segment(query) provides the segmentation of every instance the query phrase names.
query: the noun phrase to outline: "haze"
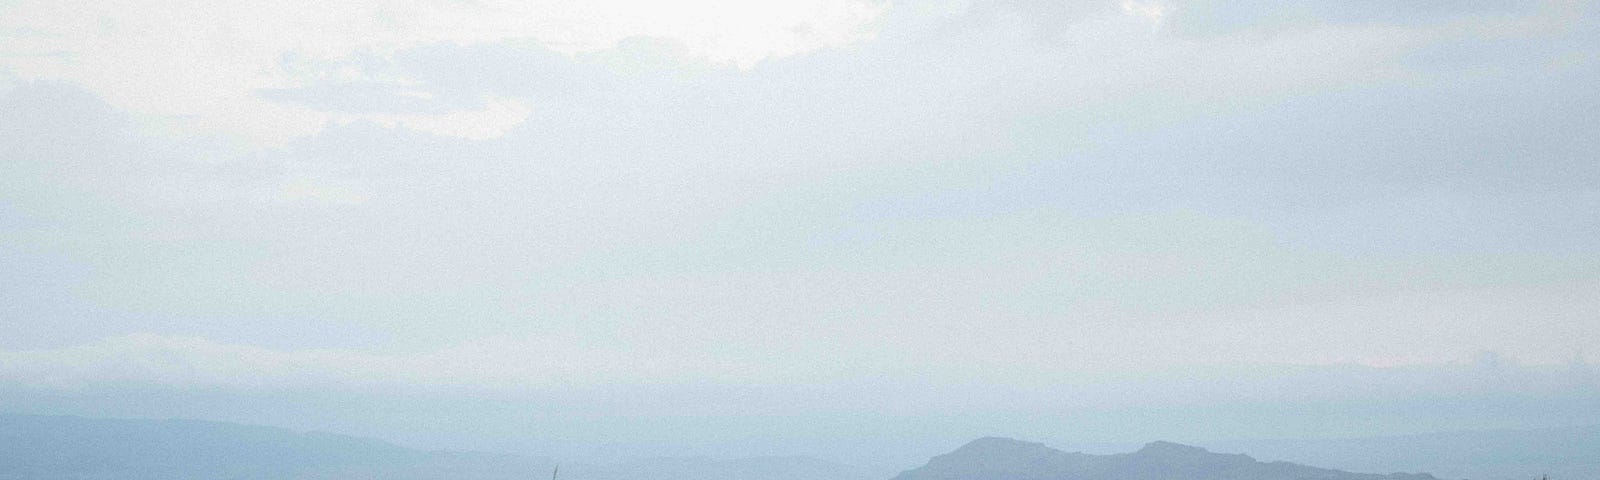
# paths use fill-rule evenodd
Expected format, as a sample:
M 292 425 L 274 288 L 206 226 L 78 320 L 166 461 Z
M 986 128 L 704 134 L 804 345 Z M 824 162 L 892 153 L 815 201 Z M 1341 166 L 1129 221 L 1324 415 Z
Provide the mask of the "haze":
M 1600 1 L 1566 0 L 1386 2 L 1276 1 L 799 0 L 764 2 L 492 1 L 310 2 L 0 0 L 0 412 L 223 420 L 374 436 L 421 448 L 461 448 L 598 461 L 666 455 L 807 455 L 892 471 L 981 435 L 1018 436 L 1068 445 L 1285 437 L 1310 438 L 1600 424 L 1600 46 Z

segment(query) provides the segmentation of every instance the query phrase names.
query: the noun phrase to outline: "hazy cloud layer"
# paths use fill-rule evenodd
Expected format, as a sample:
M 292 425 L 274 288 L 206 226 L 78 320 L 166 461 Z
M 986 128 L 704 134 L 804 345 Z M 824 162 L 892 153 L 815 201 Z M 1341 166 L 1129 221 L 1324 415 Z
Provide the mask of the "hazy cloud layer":
M 172 391 L 284 400 L 285 410 L 244 419 L 290 421 L 327 405 L 304 391 L 332 387 L 350 396 L 394 394 L 418 405 L 371 417 L 336 408 L 320 420 L 361 432 L 442 442 L 508 423 L 496 414 L 425 425 L 395 419 L 446 410 L 428 400 L 440 390 L 472 391 L 523 409 L 528 392 L 586 391 L 556 403 L 572 409 L 612 393 L 686 406 L 712 397 L 731 424 L 689 428 L 663 414 L 613 419 L 584 442 L 640 427 L 636 445 L 689 436 L 685 449 L 726 445 L 757 435 L 768 416 L 841 420 L 928 404 L 908 425 L 1012 398 L 1058 425 L 1095 419 L 1072 409 L 1137 409 L 1119 398 L 1160 398 L 1203 390 L 1194 404 L 1226 402 L 1228 387 L 1197 389 L 1186 368 L 1254 365 L 1241 389 L 1288 388 L 1245 396 L 1268 405 L 1306 400 L 1284 392 L 1363 392 L 1399 408 L 1361 428 L 1396 430 L 1439 394 L 1491 398 L 1433 426 L 1493 425 L 1495 411 L 1526 425 L 1561 417 L 1530 406 L 1550 397 L 1578 412 L 1594 399 L 1588 370 L 1600 352 L 1600 189 L 1597 33 L 1594 2 L 1292 2 L 1280 8 L 1234 2 L 790 2 L 770 13 L 713 3 L 660 6 L 422 2 L 375 6 L 96 3 L 71 13 L 53 1 L 0 5 L 0 376 L 17 389 L 15 408 L 182 415 Z M 1533 365 L 1481 383 L 1486 367 L 1455 365 L 1487 350 Z M 1202 431 L 1246 434 L 1239 425 L 1281 425 L 1259 416 L 1220 414 Z M 480 446 L 529 446 L 529 433 L 503 429 Z M 1176 425 L 1126 413 L 1129 437 Z M 1281 380 L 1262 365 L 1322 365 L 1320 372 Z M 1283 427 L 1303 434 L 1344 421 L 1323 418 Z M 1117 440 L 1113 421 L 1085 435 Z M 822 420 L 806 439 L 827 450 Z M 947 435 L 983 429 L 949 419 Z M 1031 428 L 997 413 L 998 429 Z M 1057 401 L 1087 384 L 1081 403 Z M 883 395 L 894 386 L 920 395 Z
M 83 345 L 57 349 L 0 351 L 0 377 L 15 388 L 74 391 L 147 385 L 240 393 L 251 392 L 331 390 L 359 394 L 380 392 L 499 396 L 510 399 L 569 388 L 585 390 L 615 385 L 749 385 L 766 389 L 788 389 L 795 380 L 805 379 L 804 387 L 862 396 L 836 399 L 848 403 L 870 398 L 872 381 L 883 380 L 956 395 L 983 395 L 982 390 L 1001 389 L 1012 407 L 1035 402 L 1069 402 L 1085 409 L 1212 405 L 1271 402 L 1384 401 L 1512 393 L 1531 395 L 1600 393 L 1600 371 L 1576 357 L 1562 365 L 1525 366 L 1491 351 L 1451 364 L 1375 367 L 1350 364 L 1194 366 L 1181 369 L 1110 372 L 1070 371 L 986 374 L 945 359 L 931 357 L 887 371 L 862 369 L 773 371 L 784 366 L 749 364 L 751 360 L 708 351 L 691 357 L 636 345 L 601 347 L 575 345 L 556 338 L 483 338 L 420 354 L 387 355 L 328 350 L 277 350 L 252 346 L 223 344 L 201 338 L 160 336 L 144 334 L 110 338 Z M 978 388 L 962 384 L 982 377 L 990 383 Z M 1022 388 L 1045 390 L 1018 396 Z M 928 399 L 920 408 L 944 402 Z M 778 408 L 806 410 L 797 404 Z

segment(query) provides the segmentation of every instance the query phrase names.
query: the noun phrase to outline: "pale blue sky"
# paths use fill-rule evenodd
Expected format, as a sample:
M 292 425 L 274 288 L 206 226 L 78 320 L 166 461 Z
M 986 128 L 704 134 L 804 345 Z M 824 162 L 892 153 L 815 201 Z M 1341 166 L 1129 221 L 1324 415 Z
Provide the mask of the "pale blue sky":
M 796 451 L 861 461 L 868 447 L 840 447 L 839 436 L 907 443 L 1093 423 L 1061 441 L 1141 441 L 1153 436 L 1305 435 L 1600 421 L 1580 414 L 1600 399 L 1592 366 L 1600 351 L 1600 89 L 1598 5 L 1590 1 L 1287 2 L 793 1 L 758 8 L 713 2 L 469 3 L 422 0 L 397 5 L 240 3 L 0 1 L 0 381 L 12 391 L 0 408 L 35 412 L 213 418 L 336 428 L 436 446 L 600 452 L 609 443 L 660 453 Z M 536 432 L 547 415 L 496 411 L 583 411 L 600 429 L 549 419 L 581 444 L 561 446 Z M 1435 397 L 1477 406 L 1418 420 L 1401 413 Z M 1193 425 L 1167 421 L 1173 411 L 1230 410 Z M 714 405 L 679 415 L 683 403 Z

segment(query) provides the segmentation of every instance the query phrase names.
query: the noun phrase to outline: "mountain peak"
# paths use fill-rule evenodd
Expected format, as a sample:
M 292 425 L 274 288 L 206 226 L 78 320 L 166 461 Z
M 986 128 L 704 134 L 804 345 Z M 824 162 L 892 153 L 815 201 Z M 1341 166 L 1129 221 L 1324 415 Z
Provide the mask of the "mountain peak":
M 1046 448 L 1043 444 L 1004 437 L 982 437 L 967 443 L 957 450 L 969 450 L 1020 449 L 1027 449 L 1043 447 Z
M 1147 444 L 1135 453 L 1141 454 L 1169 456 L 1174 455 L 1184 455 L 1188 456 L 1206 454 L 1212 453 L 1204 448 L 1164 441 L 1155 441 Z
M 1043 444 L 1002 437 L 984 437 L 972 441 L 945 455 L 940 455 L 935 462 L 960 462 L 972 459 L 1019 459 L 1048 457 L 1063 454 Z

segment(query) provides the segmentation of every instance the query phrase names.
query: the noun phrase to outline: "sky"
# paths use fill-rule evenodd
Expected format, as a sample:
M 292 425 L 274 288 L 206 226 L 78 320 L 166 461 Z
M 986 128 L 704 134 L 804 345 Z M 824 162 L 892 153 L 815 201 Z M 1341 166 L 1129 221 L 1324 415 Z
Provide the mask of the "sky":
M 806 454 L 888 469 L 989 433 L 1071 443 L 1265 436 L 1335 436 L 1600 422 L 1600 88 L 1600 3 L 1586 0 L 1288 1 L 795 0 L 769 1 L 296 1 L 0 0 L 0 409 L 17 412 L 219 419 L 372 435 L 412 445 L 577 456 Z

